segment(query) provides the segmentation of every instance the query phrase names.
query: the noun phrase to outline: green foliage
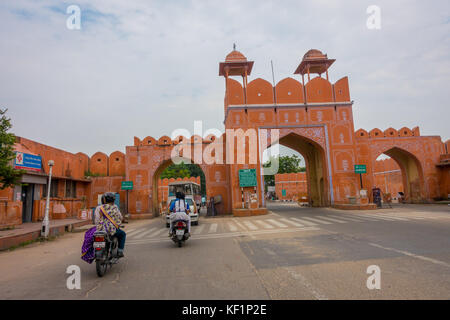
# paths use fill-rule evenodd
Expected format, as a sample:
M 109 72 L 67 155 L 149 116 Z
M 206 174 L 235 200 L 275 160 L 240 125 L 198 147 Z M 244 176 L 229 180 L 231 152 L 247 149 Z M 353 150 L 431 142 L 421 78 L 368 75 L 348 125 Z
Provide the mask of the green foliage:
M 289 156 L 284 156 L 278 157 L 279 165 L 278 173 L 292 173 L 305 172 L 307 167 L 300 167 L 301 159 L 296 155 Z M 275 179 L 274 175 L 265 175 L 264 178 L 265 182 L 265 186 L 275 186 Z M 272 161 L 276 161 L 277 157 L 271 157 L 270 160 L 263 164 L 263 167 L 270 167 Z
M 0 109 L 0 117 L 1 115 L 0 124 L 0 190 L 19 184 L 19 178 L 26 172 L 23 170 L 17 170 L 13 168 L 12 163 L 15 158 L 14 146 L 16 139 L 15 135 L 12 133 L 7 133 L 12 127 L 10 119 L 6 117 L 7 108 L 6 110 Z
M 166 179 L 174 178 L 174 179 L 187 177 L 187 178 L 191 177 L 190 171 L 187 164 L 183 164 L 185 163 L 183 161 L 182 163 L 177 165 L 173 164 L 169 165 L 162 173 L 160 177 L 161 179 L 168 178 Z
M 92 173 L 92 172 L 88 170 L 89 171 L 85 171 L 84 176 L 87 177 L 104 177 L 105 175 L 106 174 Z
M 183 162 L 177 165 L 172 164 L 167 167 L 161 174 L 160 179 L 168 178 L 167 179 L 173 178 L 178 179 L 176 178 L 195 177 L 200 176 L 201 184 L 201 191 L 202 195 L 206 195 L 206 180 L 203 172 L 201 168 L 196 164 L 186 164 Z

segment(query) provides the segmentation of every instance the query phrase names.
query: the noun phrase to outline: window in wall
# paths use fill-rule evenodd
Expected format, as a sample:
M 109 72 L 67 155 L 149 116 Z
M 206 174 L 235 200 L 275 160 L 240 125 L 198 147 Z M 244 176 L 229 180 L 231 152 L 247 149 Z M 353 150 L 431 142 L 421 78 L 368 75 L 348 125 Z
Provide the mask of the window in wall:
M 50 197 L 54 198 L 58 197 L 58 180 L 53 180 L 51 181 L 50 192 Z M 44 198 L 47 197 L 47 192 L 48 186 L 46 185 L 48 184 L 44 185 L 43 196 Z
M 76 181 L 68 180 L 66 180 L 66 187 L 65 198 L 76 198 Z

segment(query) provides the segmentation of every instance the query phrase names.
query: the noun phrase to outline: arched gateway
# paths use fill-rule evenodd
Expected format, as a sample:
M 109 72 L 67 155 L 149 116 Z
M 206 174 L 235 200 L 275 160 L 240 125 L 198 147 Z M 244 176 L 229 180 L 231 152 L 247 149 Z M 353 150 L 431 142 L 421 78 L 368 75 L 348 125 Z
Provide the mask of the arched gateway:
M 157 140 L 149 136 L 142 140 L 135 138 L 134 146 L 126 147 L 125 179 L 134 181 L 135 188 L 130 194 L 130 213 L 137 215 L 148 213 L 155 215 L 157 210 L 156 193 L 157 179 L 164 168 L 171 164 L 172 151 L 182 142 L 190 144 L 191 152 L 180 155 L 200 165 L 205 175 L 207 188 L 207 197 L 220 196 L 221 200 L 219 214 L 249 215 L 265 213 L 263 168 L 261 162 L 263 150 L 278 142 L 304 155 L 307 169 L 309 203 L 314 206 L 346 205 L 350 203 L 365 204 L 371 200 L 361 196 L 360 189 L 371 190 L 374 186 L 374 162 L 381 153 L 386 153 L 398 163 L 402 171 L 407 200 L 413 202 L 429 201 L 443 192 L 439 189 L 439 156 L 445 153 L 445 145 L 438 136 L 422 137 L 417 127 L 411 130 L 407 128 L 397 130 L 390 128 L 385 131 L 374 129 L 369 132 L 361 129 L 355 132 L 353 120 L 353 102 L 350 98 L 348 78 L 344 77 L 332 84 L 329 80 L 328 69 L 335 61 L 318 50 L 311 50 L 306 53 L 294 74 L 299 75 L 300 79 L 288 78 L 281 80 L 273 87 L 268 81 L 258 78 L 248 83 L 254 62 L 249 60 L 241 53 L 234 49 L 219 66 L 219 75 L 225 77 L 224 121 L 226 133 L 220 137 L 209 136 L 205 138 L 194 136 L 189 139 L 178 138 L 173 141 L 166 135 Z M 216 146 L 211 156 L 218 152 L 223 155 L 220 160 L 213 163 L 195 160 L 196 147 L 204 150 Z M 241 187 L 239 178 L 242 170 L 256 169 L 256 186 Z M 354 170 L 356 164 L 366 165 L 367 170 L 361 180 Z

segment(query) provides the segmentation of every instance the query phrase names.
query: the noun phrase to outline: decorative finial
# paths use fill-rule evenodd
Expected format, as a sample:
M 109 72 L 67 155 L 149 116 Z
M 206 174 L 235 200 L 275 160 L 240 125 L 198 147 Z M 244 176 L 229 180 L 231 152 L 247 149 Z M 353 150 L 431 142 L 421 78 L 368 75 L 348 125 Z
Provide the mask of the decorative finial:
M 233 51 L 236 51 L 236 45 L 237 44 L 233 43 Z

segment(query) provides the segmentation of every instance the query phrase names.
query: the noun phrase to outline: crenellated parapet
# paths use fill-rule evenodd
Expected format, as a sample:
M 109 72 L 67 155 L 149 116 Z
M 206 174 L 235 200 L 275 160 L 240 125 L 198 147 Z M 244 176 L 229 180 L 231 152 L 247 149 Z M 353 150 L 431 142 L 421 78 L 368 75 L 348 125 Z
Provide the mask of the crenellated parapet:
M 397 130 L 393 128 L 389 128 L 383 131 L 378 128 L 375 128 L 368 132 L 363 129 L 358 129 L 355 133 L 355 137 L 358 139 L 368 139 L 385 138 L 408 137 L 416 137 L 420 136 L 420 132 L 419 127 L 415 127 L 412 129 L 405 127 L 400 128 L 402 129 Z
M 94 176 L 125 176 L 125 154 L 119 151 L 114 151 L 109 156 L 102 152 L 95 152 L 89 160 L 89 173 Z
M 189 138 L 182 136 L 178 136 L 174 139 L 172 139 L 168 136 L 163 136 L 158 139 L 148 136 L 141 140 L 137 137 L 134 137 L 134 146 L 156 146 L 161 147 L 174 146 L 180 144 L 186 143 L 194 145 L 195 144 L 209 144 L 215 142 L 219 137 L 215 135 L 211 134 L 204 138 L 197 135 L 193 135 Z
M 246 92 L 247 96 L 247 103 L 244 103 L 244 88 L 238 81 L 231 79 L 227 79 L 227 85 L 226 100 L 230 106 L 235 105 L 247 105 L 286 104 L 299 104 L 329 102 L 350 102 L 350 96 L 348 82 L 348 77 L 344 77 L 333 83 L 319 76 L 312 79 L 304 86 L 298 81 L 290 77 L 281 80 L 273 87 L 271 83 L 264 79 L 258 78 L 248 83 Z
M 253 62 L 247 60 L 245 56 L 241 53 L 236 51 L 231 52 L 219 66 L 219 75 L 224 76 L 226 81 L 225 106 L 225 113 L 229 106 L 252 105 L 266 105 L 297 104 L 312 105 L 334 103 L 341 104 L 350 103 L 350 97 L 348 81 L 348 77 L 344 77 L 334 83 L 329 82 L 328 68 L 334 63 L 335 59 L 330 59 L 319 50 L 311 49 L 304 56 L 300 64 L 294 73 L 295 74 L 301 75 L 301 82 L 290 77 L 283 79 L 273 86 L 270 81 L 260 78 L 255 79 L 249 82 L 247 79 L 250 75 Z M 232 76 L 242 76 L 242 85 L 240 82 L 230 78 Z M 239 64 L 234 58 L 230 60 L 230 56 L 239 56 Z M 311 78 L 312 74 L 317 74 L 317 77 Z

